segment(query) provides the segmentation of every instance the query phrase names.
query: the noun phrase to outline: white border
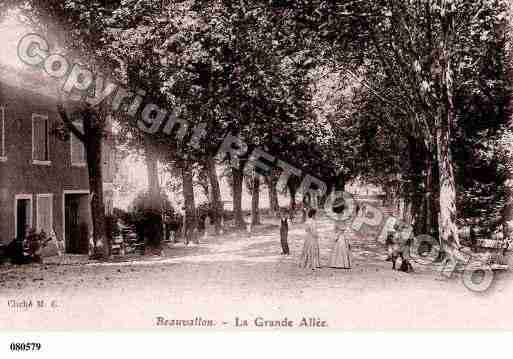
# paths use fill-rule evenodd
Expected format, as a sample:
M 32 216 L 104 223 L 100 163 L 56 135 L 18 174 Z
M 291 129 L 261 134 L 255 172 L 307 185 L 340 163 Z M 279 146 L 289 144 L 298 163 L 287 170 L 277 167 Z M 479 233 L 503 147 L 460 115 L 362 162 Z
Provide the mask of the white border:
M 34 113 L 32 115 L 32 164 L 37 165 L 43 165 L 50 166 L 51 164 L 51 160 L 43 161 L 34 159 L 34 122 L 35 118 L 44 119 L 48 122 L 48 116 L 43 115 Z M 48 149 L 47 148 L 49 159 L 50 157 L 50 149 L 49 138 L 48 139 L 47 145 Z M 49 137 L 49 134 L 47 132 L 47 136 Z
M 12 238 L 16 238 L 17 232 L 16 234 L 18 221 L 17 212 L 17 201 L 25 199 L 30 200 L 29 222 L 29 227 L 32 228 L 33 226 L 33 195 L 31 194 L 15 194 L 14 201 L 14 232 Z
M 275 331 L 260 332 L 183 330 L 145 331 L 87 331 L 77 332 L 8 331 L 0 339 L 0 356 L 8 358 L 18 356 L 56 359 L 69 358 L 72 352 L 75 359 L 89 359 L 93 357 L 140 358 L 166 358 L 170 357 L 243 359 L 288 358 L 366 358 L 395 359 L 402 354 L 414 359 L 453 358 L 500 358 L 507 357 L 513 335 L 507 332 L 478 330 L 474 331 L 395 331 L 385 332 L 367 331 L 303 331 L 299 332 Z M 41 342 L 42 349 L 38 352 L 11 352 L 9 348 L 11 343 L 23 343 L 26 342 Z
M 6 107 L 4 106 L 0 106 L 0 114 L 1 114 L 0 118 L 1 124 L 0 122 L 1 128 L 0 149 L 0 162 L 4 162 L 7 161 L 7 158 L 5 146 L 5 141 L 6 137 L 5 130 L 5 113 Z
M 51 228 L 52 230 L 54 225 L 53 208 L 53 193 L 44 193 L 42 194 L 37 194 L 36 197 L 36 207 L 35 205 L 36 211 L 36 229 L 39 233 L 41 230 L 40 225 L 40 221 L 39 202 L 40 198 L 50 198 L 51 207 L 50 208 Z M 46 233 L 49 234 L 51 233 Z
M 66 221 L 65 214 L 66 216 L 65 209 L 65 199 L 67 194 L 85 194 L 90 195 L 90 191 L 88 190 L 64 190 L 62 196 L 62 238 L 64 245 L 64 252 L 65 254 L 67 250 L 66 245 L 67 245 L 66 240 Z

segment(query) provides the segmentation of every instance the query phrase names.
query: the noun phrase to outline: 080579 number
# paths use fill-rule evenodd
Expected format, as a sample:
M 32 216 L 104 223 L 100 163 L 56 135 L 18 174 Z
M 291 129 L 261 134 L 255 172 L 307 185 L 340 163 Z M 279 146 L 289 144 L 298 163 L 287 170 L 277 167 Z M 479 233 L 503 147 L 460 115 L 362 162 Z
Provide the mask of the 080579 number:
M 10 350 L 13 351 L 40 351 L 42 347 L 40 343 L 29 343 L 31 342 L 23 343 L 14 343 L 14 342 L 10 344 Z

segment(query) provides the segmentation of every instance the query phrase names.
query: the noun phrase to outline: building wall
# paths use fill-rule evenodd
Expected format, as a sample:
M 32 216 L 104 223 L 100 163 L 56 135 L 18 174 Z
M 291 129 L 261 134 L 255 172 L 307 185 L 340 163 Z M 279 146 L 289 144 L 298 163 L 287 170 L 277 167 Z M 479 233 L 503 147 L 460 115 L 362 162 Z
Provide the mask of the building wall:
M 33 228 L 37 225 L 36 209 L 37 205 L 37 194 L 53 193 L 53 225 L 58 236 L 62 236 L 63 226 L 63 190 L 88 190 L 88 176 L 86 167 L 75 167 L 71 165 L 70 140 L 63 141 L 50 133 L 50 165 L 38 165 L 32 163 L 32 113 L 48 116 L 50 132 L 60 121 L 56 108 L 56 100 L 23 90 L 0 83 L 0 106 L 5 106 L 5 137 L 6 161 L 0 161 L 0 241 L 6 242 L 15 236 L 15 194 L 32 194 L 32 208 Z

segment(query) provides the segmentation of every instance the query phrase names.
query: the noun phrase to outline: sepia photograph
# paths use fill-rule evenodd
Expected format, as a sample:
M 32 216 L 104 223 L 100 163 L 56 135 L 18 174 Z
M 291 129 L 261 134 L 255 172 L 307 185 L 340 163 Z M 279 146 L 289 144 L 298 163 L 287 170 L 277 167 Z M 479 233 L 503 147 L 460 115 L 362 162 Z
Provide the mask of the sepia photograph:
M 290 333 L 317 332 L 336 330 L 513 330 L 513 1 L 505 0 L 202 0 L 0 0 L 0 330 L 6 334 L 12 331 L 101 331 L 140 330 L 155 332 L 277 331 Z M 45 344 L 27 337 L 9 342 L 8 353 L 43 351 Z

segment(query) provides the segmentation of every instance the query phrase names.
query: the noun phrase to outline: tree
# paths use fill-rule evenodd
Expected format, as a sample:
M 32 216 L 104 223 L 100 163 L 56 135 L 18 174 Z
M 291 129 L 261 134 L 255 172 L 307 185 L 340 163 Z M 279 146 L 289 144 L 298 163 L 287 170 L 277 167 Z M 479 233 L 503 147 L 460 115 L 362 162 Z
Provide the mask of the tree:
M 453 132 L 456 125 L 455 90 L 475 75 L 473 71 L 474 61 L 481 58 L 482 49 L 486 47 L 490 34 L 483 36 L 476 35 L 490 23 L 496 23 L 500 12 L 495 1 L 442 1 L 408 2 L 403 1 L 348 3 L 339 7 L 328 6 L 322 10 L 324 18 L 325 38 L 330 39 L 349 26 L 362 30 L 358 37 L 348 39 L 354 49 L 359 48 L 365 50 L 365 67 L 360 63 L 360 70 L 355 77 L 363 79 L 374 99 L 385 111 L 378 112 L 389 116 L 384 117 L 393 127 L 400 121 L 403 132 L 412 134 L 426 149 L 428 156 L 425 169 L 427 176 L 436 180 L 431 182 L 428 191 L 436 195 L 438 202 L 440 238 L 447 250 L 460 245 L 456 225 L 456 184 L 454 172 L 454 160 L 450 143 L 454 138 Z M 342 41 L 336 40 L 341 46 L 348 42 L 346 37 L 342 36 Z M 340 54 L 345 60 L 347 56 Z

